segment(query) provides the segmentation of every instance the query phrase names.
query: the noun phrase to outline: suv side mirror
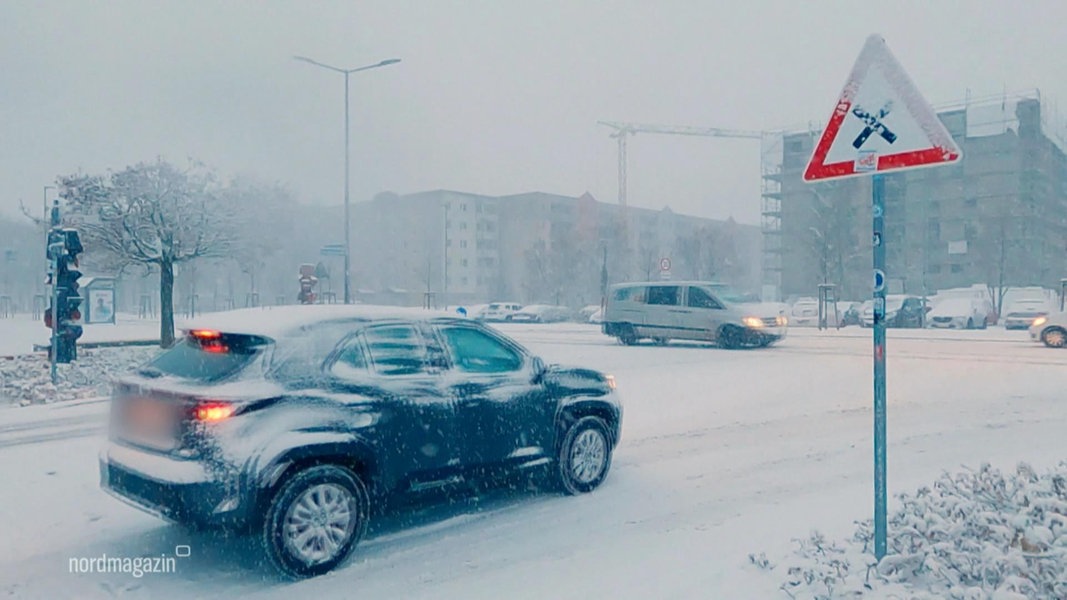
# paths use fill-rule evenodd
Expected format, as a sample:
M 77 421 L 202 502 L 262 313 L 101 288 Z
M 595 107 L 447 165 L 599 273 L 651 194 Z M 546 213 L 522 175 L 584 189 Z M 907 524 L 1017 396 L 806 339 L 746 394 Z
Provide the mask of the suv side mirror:
M 536 385 L 541 383 L 547 370 L 547 365 L 540 357 L 534 356 L 532 360 L 532 364 L 533 376 L 530 382 Z

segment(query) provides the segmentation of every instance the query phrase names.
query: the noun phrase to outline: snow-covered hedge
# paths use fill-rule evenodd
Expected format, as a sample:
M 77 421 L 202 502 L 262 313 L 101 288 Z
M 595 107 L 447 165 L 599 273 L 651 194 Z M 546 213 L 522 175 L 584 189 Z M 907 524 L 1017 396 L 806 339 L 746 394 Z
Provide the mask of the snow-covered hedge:
M 29 405 L 104 395 L 109 393 L 110 378 L 142 363 L 159 351 L 159 347 L 122 347 L 115 348 L 79 349 L 79 359 L 69 364 L 57 365 L 57 384 L 51 384 L 49 363 L 45 354 L 41 353 L 21 355 L 8 360 L 0 359 L 0 404 Z
M 889 519 L 887 556 L 877 565 L 873 557 L 873 522 L 859 522 L 851 540 L 834 542 L 817 533 L 796 542 L 794 553 L 777 565 L 763 553 L 749 556 L 752 563 L 786 577 L 780 588 L 789 598 L 814 600 L 869 597 L 925 600 L 940 599 L 965 600 L 1062 600 L 1067 598 L 1067 462 L 1062 462 L 1050 473 L 1038 474 L 1027 464 L 1019 464 L 1014 473 L 1004 473 L 986 464 L 978 469 L 943 475 L 931 487 L 898 496 L 900 507 Z

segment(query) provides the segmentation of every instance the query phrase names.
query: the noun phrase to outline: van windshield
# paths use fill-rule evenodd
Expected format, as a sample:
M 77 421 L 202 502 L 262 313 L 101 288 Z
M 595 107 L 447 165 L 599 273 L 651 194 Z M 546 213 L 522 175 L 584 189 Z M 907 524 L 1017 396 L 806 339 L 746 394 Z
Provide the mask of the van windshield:
M 713 283 L 705 286 L 712 291 L 716 297 L 726 302 L 735 304 L 742 303 L 755 302 L 759 300 L 750 295 L 743 294 L 727 284 Z

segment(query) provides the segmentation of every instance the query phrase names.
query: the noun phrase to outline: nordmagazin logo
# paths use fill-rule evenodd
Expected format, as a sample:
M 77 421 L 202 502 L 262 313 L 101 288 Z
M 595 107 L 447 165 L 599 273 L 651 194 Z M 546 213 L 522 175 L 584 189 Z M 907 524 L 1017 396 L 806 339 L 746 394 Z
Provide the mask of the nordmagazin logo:
M 161 554 L 157 556 L 112 556 L 105 554 L 92 557 L 72 557 L 68 559 L 68 569 L 70 573 L 84 574 L 101 573 L 123 573 L 139 578 L 146 574 L 175 573 L 177 565 L 177 558 L 184 558 L 190 556 L 191 548 L 187 545 L 177 545 L 173 554 Z

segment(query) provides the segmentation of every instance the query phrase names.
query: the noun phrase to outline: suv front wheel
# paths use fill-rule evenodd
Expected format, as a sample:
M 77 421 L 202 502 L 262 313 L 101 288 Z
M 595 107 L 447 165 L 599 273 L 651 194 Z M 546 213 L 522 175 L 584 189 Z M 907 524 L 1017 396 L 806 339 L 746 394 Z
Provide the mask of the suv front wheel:
M 296 578 L 316 576 L 330 571 L 344 560 L 364 534 L 368 525 L 369 497 L 365 486 L 358 476 L 343 467 L 332 465 L 317 465 L 299 472 L 284 483 L 275 495 L 267 511 L 263 532 L 263 541 L 270 561 L 284 575 Z
M 606 477 L 611 464 L 611 447 L 606 425 L 600 418 L 589 416 L 580 419 L 567 430 L 560 448 L 557 464 L 559 482 L 564 492 L 573 495 L 590 492 L 601 484 Z

